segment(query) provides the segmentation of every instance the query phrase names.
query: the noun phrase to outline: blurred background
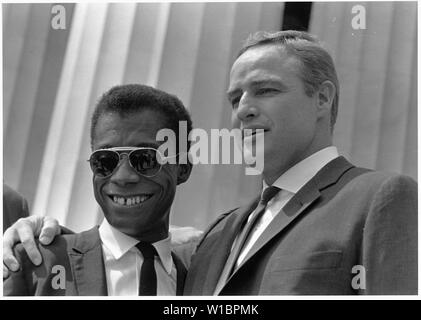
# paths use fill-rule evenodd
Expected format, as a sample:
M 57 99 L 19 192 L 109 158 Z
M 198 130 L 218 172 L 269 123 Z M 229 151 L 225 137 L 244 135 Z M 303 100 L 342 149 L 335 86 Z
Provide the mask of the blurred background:
M 417 2 L 323 2 L 165 3 L 95 3 L 61 4 L 65 10 L 65 28 L 55 29 L 52 23 L 57 14 L 54 4 L 3 4 L 3 181 L 27 198 L 31 214 L 50 215 L 77 232 L 100 222 L 103 217 L 94 199 L 92 187 L 92 175 L 86 160 L 90 156 L 89 137 L 90 115 L 99 96 L 115 84 L 141 83 L 150 85 L 177 95 L 191 112 L 194 126 L 209 130 L 213 128 L 230 128 L 230 108 L 225 95 L 230 67 L 243 40 L 251 33 L 258 30 L 273 31 L 291 29 L 310 31 L 325 42 L 335 61 L 341 85 L 339 113 L 333 140 L 340 152 L 356 165 L 406 174 L 417 180 Z M 172 224 L 190 225 L 203 229 L 221 213 L 250 200 L 261 186 L 259 177 L 245 175 L 242 165 L 220 165 L 196 165 L 189 181 L 179 187 L 172 213 Z M 365 15 L 365 29 L 361 18 L 355 25 L 355 17 L 363 11 Z

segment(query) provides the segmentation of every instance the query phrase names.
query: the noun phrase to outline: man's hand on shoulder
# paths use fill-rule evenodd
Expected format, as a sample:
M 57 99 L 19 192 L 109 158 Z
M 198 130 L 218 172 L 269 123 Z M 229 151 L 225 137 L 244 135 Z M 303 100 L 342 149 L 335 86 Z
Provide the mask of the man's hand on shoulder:
M 60 234 L 61 230 L 57 220 L 53 218 L 45 216 L 34 216 L 36 215 L 25 218 L 21 218 L 5 231 L 3 238 L 3 279 L 7 278 L 9 274 L 9 270 L 16 272 L 20 266 L 13 253 L 13 247 L 19 242 L 21 242 L 30 259 L 35 265 L 39 265 L 42 261 L 41 256 L 36 246 L 34 237 L 39 237 L 39 242 L 45 245 L 50 244 L 56 235 Z

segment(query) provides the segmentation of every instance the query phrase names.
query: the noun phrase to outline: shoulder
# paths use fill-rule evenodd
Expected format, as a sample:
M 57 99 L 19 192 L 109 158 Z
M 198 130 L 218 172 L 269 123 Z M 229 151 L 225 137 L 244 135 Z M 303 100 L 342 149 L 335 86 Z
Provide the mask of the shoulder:
M 3 184 L 3 208 L 7 210 L 9 207 L 14 210 L 18 212 L 25 210 L 27 211 L 27 203 L 25 198 L 19 193 L 5 184 Z
M 417 182 L 413 179 L 405 175 L 380 171 L 370 171 L 355 177 L 347 186 L 344 190 L 343 196 L 352 199 L 356 208 L 361 208 L 365 217 L 365 227 L 371 226 L 367 230 L 373 229 L 378 229 L 386 226 L 392 228 L 400 226 L 404 229 L 408 228 L 408 224 L 416 224 L 418 211 L 417 204 L 418 199 Z
M 233 209 L 228 211 L 218 216 L 210 225 L 204 232 L 201 238 L 198 242 L 197 244 L 197 248 L 200 247 L 200 246 L 203 242 L 211 233 L 216 232 L 219 230 L 222 230 L 228 217 L 235 212 L 235 211 L 240 208 L 235 208 Z
M 66 264 L 67 259 L 67 245 L 65 239 L 61 236 L 57 236 L 54 240 L 50 245 L 45 245 L 41 244 L 37 239 L 35 242 L 36 246 L 40 254 L 41 254 L 42 262 L 39 266 L 34 265 L 31 261 L 22 243 L 20 243 L 15 246 L 14 249 L 15 256 L 19 262 L 21 266 L 21 270 L 26 274 L 30 274 L 39 270 L 43 270 L 47 271 L 50 270 L 52 265 L 61 264 L 61 265 Z M 46 272 L 47 275 L 49 272 Z
M 417 202 L 418 194 L 417 182 L 409 176 L 390 172 L 367 170 L 348 179 L 344 176 L 342 180 L 347 180 L 340 188 L 337 199 L 350 203 L 351 202 L 352 207 L 369 215 L 375 213 L 383 213 L 387 211 L 391 213 L 398 211 L 408 211 L 412 212 L 417 211 Z M 365 170 L 360 168 L 353 168 L 345 174 L 353 175 L 352 171 Z
M 23 198 L 23 196 L 19 193 L 7 185 L 5 184 L 3 184 L 3 195 L 4 199 L 5 199 L 13 201 L 21 201 Z
M 407 207 L 415 207 L 417 202 L 418 195 L 417 194 L 417 182 L 410 177 L 404 175 L 381 172 L 374 172 L 366 178 L 366 182 L 375 186 L 374 201 L 381 202 L 390 206 L 396 203 L 400 205 L 395 209 Z
M 35 242 L 38 249 L 42 257 L 43 264 L 59 263 L 60 262 L 67 261 L 68 253 L 72 252 L 76 249 L 79 249 L 85 252 L 94 247 L 100 244 L 100 240 L 97 226 L 92 229 L 78 233 L 61 235 L 56 236 L 51 244 L 47 245 L 41 244 L 37 238 Z M 14 247 L 16 257 L 24 263 L 30 260 L 22 244 L 20 243 Z
M 364 192 L 370 191 L 374 193 L 379 193 L 377 192 L 393 194 L 395 193 L 404 194 L 417 194 L 417 182 L 412 178 L 408 176 L 400 174 L 381 171 L 368 171 L 358 176 L 353 179 L 354 185 L 359 187 Z

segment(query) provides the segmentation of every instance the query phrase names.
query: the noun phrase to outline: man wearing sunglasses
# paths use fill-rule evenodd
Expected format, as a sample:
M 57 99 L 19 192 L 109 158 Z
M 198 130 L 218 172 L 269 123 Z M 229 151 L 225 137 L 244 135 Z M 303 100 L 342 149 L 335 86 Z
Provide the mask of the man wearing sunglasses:
M 157 150 L 162 142 L 156 140 L 157 132 L 166 127 L 178 133 L 178 126 L 181 121 L 187 123 L 188 132 L 192 127 L 191 118 L 181 101 L 168 93 L 142 85 L 125 85 L 112 88 L 100 98 L 92 117 L 91 128 L 91 145 L 93 152 L 88 160 L 93 173 L 93 187 L 96 200 L 102 209 L 105 218 L 100 226 L 81 233 L 61 235 L 49 246 L 37 245 L 42 257 L 42 265 L 36 266 L 32 265 L 22 245 L 18 245 L 15 251 L 22 268 L 4 281 L 4 295 L 171 295 L 182 294 L 186 267 L 180 258 L 170 249 L 169 217 L 177 186 L 188 180 L 192 167 L 189 162 L 165 161 L 169 157 L 178 160 L 183 154 L 163 155 Z M 179 141 L 171 141 L 177 145 Z

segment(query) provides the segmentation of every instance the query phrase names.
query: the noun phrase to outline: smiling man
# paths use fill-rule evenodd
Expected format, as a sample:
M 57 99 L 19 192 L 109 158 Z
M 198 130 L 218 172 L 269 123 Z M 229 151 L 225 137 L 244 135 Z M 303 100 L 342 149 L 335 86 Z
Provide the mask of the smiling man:
M 99 101 L 92 116 L 91 131 L 91 144 L 93 152 L 89 160 L 93 173 L 93 187 L 96 200 L 102 209 L 105 217 L 101 226 L 81 233 L 58 236 L 51 246 L 38 245 L 42 258 L 42 264 L 36 267 L 30 263 L 22 245 L 18 245 L 15 251 L 22 268 L 4 281 L 4 295 L 173 295 L 182 293 L 186 269 L 182 261 L 170 249 L 169 216 L 177 185 L 186 181 L 189 177 L 192 167 L 190 163 L 178 164 L 163 164 L 165 156 L 160 154 L 157 149 L 162 142 L 156 142 L 157 131 L 164 128 L 170 128 L 177 132 L 179 121 L 185 121 L 188 125 L 188 132 L 192 127 L 190 116 L 179 99 L 162 91 L 142 85 L 125 85 L 115 87 L 105 93 Z

